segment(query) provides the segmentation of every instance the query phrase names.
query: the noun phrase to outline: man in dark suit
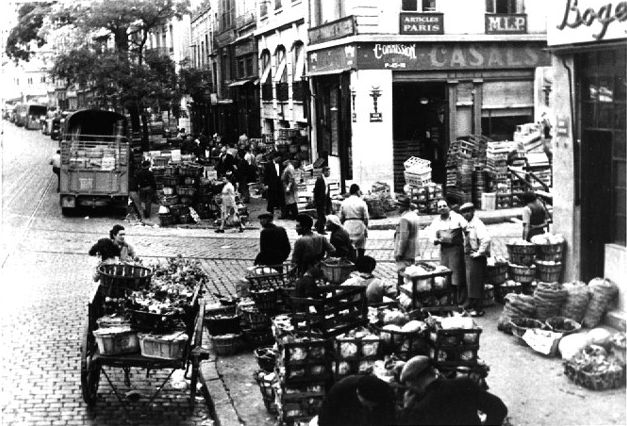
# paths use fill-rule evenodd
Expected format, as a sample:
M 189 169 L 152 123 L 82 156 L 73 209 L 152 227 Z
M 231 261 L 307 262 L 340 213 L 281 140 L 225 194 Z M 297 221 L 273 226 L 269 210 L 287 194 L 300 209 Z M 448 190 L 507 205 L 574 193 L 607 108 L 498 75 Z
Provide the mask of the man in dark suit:
M 218 178 L 224 177 L 229 170 L 235 175 L 237 170 L 235 158 L 230 153 L 226 146 L 222 146 L 216 167 L 216 170 Z
M 326 215 L 331 213 L 331 203 L 328 179 L 330 175 L 330 168 L 326 166 L 323 169 L 323 175 L 318 177 L 315 183 L 313 195 L 313 202 L 316 209 L 317 216 L 316 227 L 315 225 L 316 231 L 320 234 L 326 234 L 325 230 L 326 220 Z
M 282 171 L 280 167 L 280 163 L 281 159 L 280 155 L 276 154 L 272 158 L 265 166 L 263 180 L 264 187 L 266 191 L 267 205 L 267 212 L 274 214 L 274 208 L 281 208 L 282 219 L 284 216 L 284 209 L 285 205 L 284 201 L 283 188 L 281 180 L 281 175 Z
M 291 246 L 286 231 L 283 227 L 278 226 L 273 223 L 273 215 L 270 213 L 261 213 L 259 218 L 262 229 L 260 235 L 260 251 L 256 257 L 254 263 L 256 265 L 278 265 L 283 263 L 288 257 L 291 250 Z

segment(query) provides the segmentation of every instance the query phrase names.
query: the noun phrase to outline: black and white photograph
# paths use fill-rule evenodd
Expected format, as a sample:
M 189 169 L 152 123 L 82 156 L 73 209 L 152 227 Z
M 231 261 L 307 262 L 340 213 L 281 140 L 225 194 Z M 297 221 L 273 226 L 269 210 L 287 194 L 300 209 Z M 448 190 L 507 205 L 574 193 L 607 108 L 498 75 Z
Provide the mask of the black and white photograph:
M 0 424 L 15 426 L 376 426 L 409 425 L 606 426 L 627 424 L 627 0 L 4 0 L 0 6 L 0 223 Z

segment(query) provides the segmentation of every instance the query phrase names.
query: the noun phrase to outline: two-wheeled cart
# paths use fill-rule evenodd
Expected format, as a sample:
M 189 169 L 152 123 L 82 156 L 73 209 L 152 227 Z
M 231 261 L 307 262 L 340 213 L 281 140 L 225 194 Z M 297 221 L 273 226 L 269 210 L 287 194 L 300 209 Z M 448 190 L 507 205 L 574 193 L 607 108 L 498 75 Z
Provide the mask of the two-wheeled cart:
M 113 382 L 103 367 L 121 368 L 124 372 L 125 385 L 130 386 L 130 368 L 146 368 L 147 374 L 152 370 L 171 370 L 165 379 L 150 398 L 149 403 L 155 399 L 177 369 L 185 369 L 185 379 L 190 380 L 190 393 L 189 402 L 190 410 L 194 409 L 200 362 L 208 357 L 208 353 L 202 349 L 202 333 L 204 313 L 204 304 L 201 299 L 202 283 L 196 286 L 191 302 L 185 313 L 178 318 L 185 324 L 184 332 L 187 337 L 182 356 L 170 359 L 144 356 L 140 352 L 123 354 L 109 355 L 101 353 L 93 332 L 97 329 L 97 320 L 107 313 L 107 302 L 116 297 L 123 297 L 128 290 L 129 281 L 134 286 L 149 278 L 148 268 L 123 264 L 123 267 L 130 270 L 130 276 L 123 277 L 107 274 L 101 270 L 102 282 L 95 291 L 88 304 L 88 318 L 84 328 L 81 351 L 81 388 L 83 399 L 91 407 L 97 402 L 100 379 L 102 374 L 126 409 L 125 403 Z M 145 317 L 155 316 L 156 314 L 145 313 Z M 121 287 L 119 280 L 126 281 Z

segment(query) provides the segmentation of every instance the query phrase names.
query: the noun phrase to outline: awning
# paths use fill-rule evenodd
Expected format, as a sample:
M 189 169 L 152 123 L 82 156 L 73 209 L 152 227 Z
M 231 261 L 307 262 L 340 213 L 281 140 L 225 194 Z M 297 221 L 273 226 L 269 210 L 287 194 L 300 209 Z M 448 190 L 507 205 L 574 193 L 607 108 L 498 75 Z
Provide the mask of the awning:
M 332 70 L 314 71 L 310 72 L 305 75 L 308 77 L 315 77 L 329 75 L 335 75 L 350 71 L 354 68 L 348 68 L 336 69 Z
M 228 87 L 235 87 L 242 86 L 248 83 L 257 84 L 259 80 L 256 78 L 249 78 L 247 79 L 235 81 L 229 84 Z

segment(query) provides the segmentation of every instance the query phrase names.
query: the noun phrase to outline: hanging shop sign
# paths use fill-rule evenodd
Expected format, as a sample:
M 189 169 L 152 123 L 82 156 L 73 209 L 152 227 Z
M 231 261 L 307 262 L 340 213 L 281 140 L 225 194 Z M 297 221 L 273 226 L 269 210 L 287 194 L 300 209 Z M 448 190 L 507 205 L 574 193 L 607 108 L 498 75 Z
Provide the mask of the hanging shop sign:
M 527 33 L 527 14 L 485 14 L 485 30 L 486 34 L 523 34 Z
M 317 73 L 338 70 L 344 70 L 353 67 L 355 63 L 355 45 L 345 45 L 342 46 L 316 51 L 309 53 L 308 58 L 308 68 L 310 73 Z
M 548 52 L 543 51 L 541 43 L 510 44 L 505 46 L 494 43 L 446 43 L 430 44 L 408 43 L 364 43 L 357 46 L 357 68 L 362 69 L 422 70 L 440 70 L 497 69 L 530 68 L 550 65 L 550 56 Z
M 309 42 L 311 44 L 315 44 L 348 36 L 355 34 L 355 23 L 352 15 L 317 27 L 312 28 L 308 30 Z
M 547 45 L 552 46 L 566 45 L 580 43 L 600 42 L 608 40 L 627 39 L 627 1 L 597 0 L 556 0 L 547 3 L 548 12 L 547 17 Z
M 400 34 L 418 34 L 422 35 L 427 34 L 444 34 L 443 14 L 439 13 L 419 13 L 405 12 L 400 14 L 400 24 L 399 26 Z
M 373 106 L 374 112 L 370 112 L 370 122 L 382 122 L 382 113 L 378 112 L 378 99 L 381 95 L 381 91 L 379 87 L 375 87 L 373 86 L 370 91 L 370 96 L 372 97 L 373 101 Z

